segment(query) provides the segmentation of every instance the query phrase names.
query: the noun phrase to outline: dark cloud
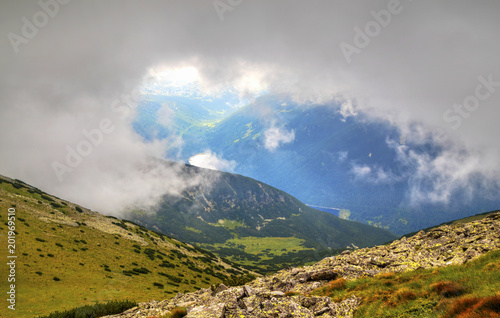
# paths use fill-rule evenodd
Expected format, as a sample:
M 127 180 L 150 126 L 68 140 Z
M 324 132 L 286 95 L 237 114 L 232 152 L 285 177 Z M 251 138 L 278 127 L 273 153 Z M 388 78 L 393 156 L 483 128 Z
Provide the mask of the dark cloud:
M 468 174 L 483 173 L 498 181 L 498 161 L 500 142 L 496 135 L 500 86 L 499 62 L 500 44 L 497 40 L 499 1 L 484 1 L 479 4 L 468 1 L 304 1 L 243 1 L 224 13 L 222 22 L 213 1 L 70 1 L 66 4 L 41 0 L 40 2 L 4 1 L 0 4 L 0 30 L 3 35 L 0 44 L 0 117 L 1 173 L 20 178 L 83 203 L 91 203 L 91 195 L 105 192 L 98 184 L 111 189 L 124 180 L 121 176 L 138 163 L 144 163 L 151 153 L 161 156 L 163 144 L 148 145 L 133 133 L 128 120 L 109 108 L 123 94 L 131 94 L 151 67 L 158 65 L 192 65 L 198 69 L 206 85 L 219 85 L 238 81 L 249 72 L 259 73 L 271 91 L 286 93 L 301 101 L 344 100 L 356 106 L 356 110 L 378 119 L 388 120 L 399 126 L 410 141 L 423 140 L 439 127 L 442 134 L 432 137 L 447 147 L 446 160 L 453 160 L 455 150 L 463 154 L 452 166 L 459 168 L 461 162 L 468 162 L 464 178 L 434 161 L 432 173 L 449 175 L 439 179 L 466 183 Z M 68 146 L 74 147 L 85 138 L 81 131 L 94 129 L 107 117 L 116 128 L 61 184 L 50 163 L 64 160 Z M 490 77 L 489 97 L 480 100 L 477 110 L 457 112 L 454 104 L 473 103 L 477 86 Z M 346 57 L 341 48 L 342 43 L 355 47 L 355 52 Z M 27 28 L 25 21 L 35 19 L 41 27 Z M 12 46 L 13 34 L 24 37 L 21 44 Z M 45 13 L 40 3 L 47 4 L 52 16 Z M 139 174 L 136 179 L 150 181 L 147 175 Z M 463 157 L 464 151 L 471 154 L 470 161 Z

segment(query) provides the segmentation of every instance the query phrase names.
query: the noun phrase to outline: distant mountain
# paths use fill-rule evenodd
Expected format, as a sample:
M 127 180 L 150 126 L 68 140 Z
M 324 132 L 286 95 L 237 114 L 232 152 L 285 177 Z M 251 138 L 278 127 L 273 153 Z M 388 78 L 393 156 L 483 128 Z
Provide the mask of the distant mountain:
M 12 317 L 37 317 L 57 311 L 62 311 L 85 305 L 125 299 L 141 302 L 148 300 L 169 298 L 180 292 L 193 291 L 223 282 L 230 283 L 242 279 L 252 273 L 193 245 L 184 243 L 163 234 L 151 231 L 130 221 L 105 216 L 51 195 L 20 181 L 0 176 L 0 234 L 5 240 L 3 251 L 7 252 L 7 235 L 11 226 L 15 226 L 15 245 L 9 246 L 15 261 L 15 280 L 8 283 L 15 285 L 16 305 Z M 0 273 L 7 281 L 9 266 L 1 266 Z M 8 309 L 3 308 L 2 313 L 7 314 Z M 12 211 L 13 218 L 7 214 Z
M 311 107 L 297 104 L 281 97 L 265 95 L 258 98 L 252 103 L 235 111 L 232 108 L 209 123 L 193 109 L 197 109 L 195 100 L 187 107 L 187 102 L 177 103 L 178 107 L 172 109 L 172 122 L 181 129 L 170 133 L 181 137 L 184 141 L 182 148 L 170 148 L 169 156 L 188 162 L 189 158 L 208 149 L 225 159 L 236 161 L 234 172 L 259 180 L 283 190 L 307 204 L 334 208 L 344 212 L 339 216 L 385 228 L 396 234 L 403 234 L 469 215 L 470 211 L 492 210 L 498 208 L 500 200 L 490 199 L 480 194 L 490 191 L 482 188 L 480 180 L 469 185 L 477 194 L 471 199 L 458 189 L 446 204 L 421 202 L 417 205 L 409 205 L 410 186 L 414 173 L 413 168 L 400 161 L 397 155 L 398 147 L 408 147 L 417 154 L 425 154 L 432 158 L 438 155 L 442 149 L 434 144 L 414 145 L 394 127 L 389 124 L 366 119 L 361 115 L 344 118 L 329 105 Z M 293 132 L 294 139 L 273 149 L 265 148 L 266 132 L 270 128 L 283 132 Z M 167 136 L 166 126 L 140 125 L 141 119 L 137 118 L 137 132 L 149 138 L 160 135 Z M 172 101 L 172 97 L 157 96 L 147 101 L 160 110 L 160 101 Z M 424 192 L 429 186 L 423 182 L 417 185 Z M 145 105 L 143 111 L 153 107 Z M 153 111 L 151 117 L 159 115 Z
M 176 170 L 181 170 L 186 177 L 200 180 L 200 184 L 187 189 L 178 197 L 165 196 L 154 214 L 137 212 L 130 214 L 128 218 L 147 227 L 188 242 L 193 243 L 236 262 L 241 263 L 263 272 L 278 270 L 284 266 L 299 265 L 317 260 L 348 248 L 374 246 L 395 238 L 393 234 L 385 230 L 357 222 L 343 220 L 331 214 L 310 208 L 289 194 L 258 181 L 244 176 L 200 168 L 188 165 L 183 165 Z M 169 165 L 180 165 L 174 162 Z

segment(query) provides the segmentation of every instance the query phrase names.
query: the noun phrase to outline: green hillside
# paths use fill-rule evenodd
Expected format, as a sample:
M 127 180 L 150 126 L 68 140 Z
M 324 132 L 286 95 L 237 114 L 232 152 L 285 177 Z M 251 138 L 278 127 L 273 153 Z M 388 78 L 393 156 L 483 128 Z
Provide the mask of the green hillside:
M 156 213 L 132 213 L 128 218 L 149 228 L 153 228 L 184 241 L 196 244 L 232 261 L 247 265 L 258 271 L 265 272 L 275 271 L 286 266 L 296 266 L 316 261 L 351 247 L 367 247 L 384 243 L 395 238 L 393 234 L 385 230 L 356 222 L 343 220 L 331 214 L 310 208 L 285 192 L 250 178 L 239 175 L 204 169 L 186 165 L 178 167 L 186 177 L 200 180 L 199 184 L 184 191 L 181 198 L 165 196 Z
M 139 302 L 153 299 L 160 300 L 171 298 L 179 292 L 192 291 L 225 281 L 239 279 L 250 272 L 229 264 L 210 253 L 162 234 L 153 232 L 133 223 L 97 213 L 47 194 L 20 181 L 0 176 L 0 234 L 2 255 L 8 255 L 7 237 L 9 229 L 8 210 L 15 209 L 15 248 L 13 256 L 17 256 L 15 269 L 16 309 L 12 317 L 31 317 L 112 300 L 133 300 Z M 0 273 L 1 277 L 7 277 L 9 268 L 3 264 Z M 7 280 L 3 279 L 1 284 L 2 290 L 7 291 Z M 4 300 L 4 308 L 8 305 Z

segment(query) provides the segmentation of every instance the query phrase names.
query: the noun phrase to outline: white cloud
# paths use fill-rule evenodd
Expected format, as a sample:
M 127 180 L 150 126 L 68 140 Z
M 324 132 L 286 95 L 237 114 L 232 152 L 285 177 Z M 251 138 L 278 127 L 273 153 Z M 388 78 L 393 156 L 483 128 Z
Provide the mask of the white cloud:
M 162 125 L 166 127 L 170 126 L 174 123 L 173 119 L 174 120 L 175 113 L 173 109 L 176 105 L 175 102 L 164 102 L 163 104 L 162 102 L 162 106 L 158 111 L 157 115 L 158 117 L 157 122 Z
M 415 150 L 409 147 L 398 145 L 396 141 L 390 141 L 389 145 L 396 150 L 397 160 L 407 168 L 408 188 L 409 203 L 413 205 L 424 203 L 432 203 L 449 204 L 453 196 L 460 193 L 462 202 L 469 202 L 475 196 L 494 200 L 500 188 L 500 183 L 498 177 L 498 173 L 494 167 L 497 156 L 486 153 L 469 153 L 465 147 L 460 147 L 455 143 L 448 143 L 444 148 L 434 155 Z
M 264 146 L 267 150 L 271 151 L 275 151 L 279 147 L 284 144 L 292 142 L 295 138 L 295 134 L 294 130 L 288 131 L 280 127 L 275 126 L 274 122 L 271 127 L 264 132 Z
M 354 176 L 355 180 L 361 181 L 369 183 L 377 184 L 392 183 L 401 179 L 389 171 L 385 171 L 383 168 L 376 166 L 371 167 L 371 166 L 364 164 L 363 165 L 353 164 L 352 169 L 351 167 L 351 172 Z
M 338 154 L 338 159 L 340 162 L 344 162 L 347 159 L 348 155 L 348 151 L 339 151 Z
M 227 160 L 222 158 L 209 150 L 209 151 L 192 156 L 189 160 L 189 164 L 203 168 L 228 172 L 232 172 L 236 166 L 236 162 L 233 160 Z
M 345 101 L 341 103 L 340 107 L 341 108 L 337 111 L 342 115 L 344 122 L 346 118 L 353 116 L 357 116 L 358 114 L 352 102 L 353 101 Z

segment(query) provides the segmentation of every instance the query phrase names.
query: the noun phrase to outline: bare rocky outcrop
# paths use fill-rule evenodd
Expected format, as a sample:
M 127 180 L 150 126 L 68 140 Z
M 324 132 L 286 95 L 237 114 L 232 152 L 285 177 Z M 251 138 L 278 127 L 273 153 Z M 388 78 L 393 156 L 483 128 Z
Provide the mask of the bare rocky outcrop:
M 352 317 L 362 300 L 355 296 L 336 304 L 327 297 L 309 296 L 309 292 L 337 278 L 353 279 L 388 272 L 400 272 L 414 270 L 420 268 L 430 268 L 464 263 L 485 253 L 500 248 L 500 213 L 494 213 L 481 220 L 438 227 L 427 232 L 422 231 L 409 238 L 403 238 L 386 245 L 344 252 L 337 256 L 327 258 L 313 265 L 300 268 L 285 269 L 271 276 L 261 277 L 244 286 L 228 287 L 221 284 L 217 288 L 200 290 L 192 293 L 180 294 L 169 300 L 144 303 L 121 314 L 107 317 L 123 318 L 142 317 L 160 317 L 178 307 L 187 307 L 187 318 L 272 317 Z

